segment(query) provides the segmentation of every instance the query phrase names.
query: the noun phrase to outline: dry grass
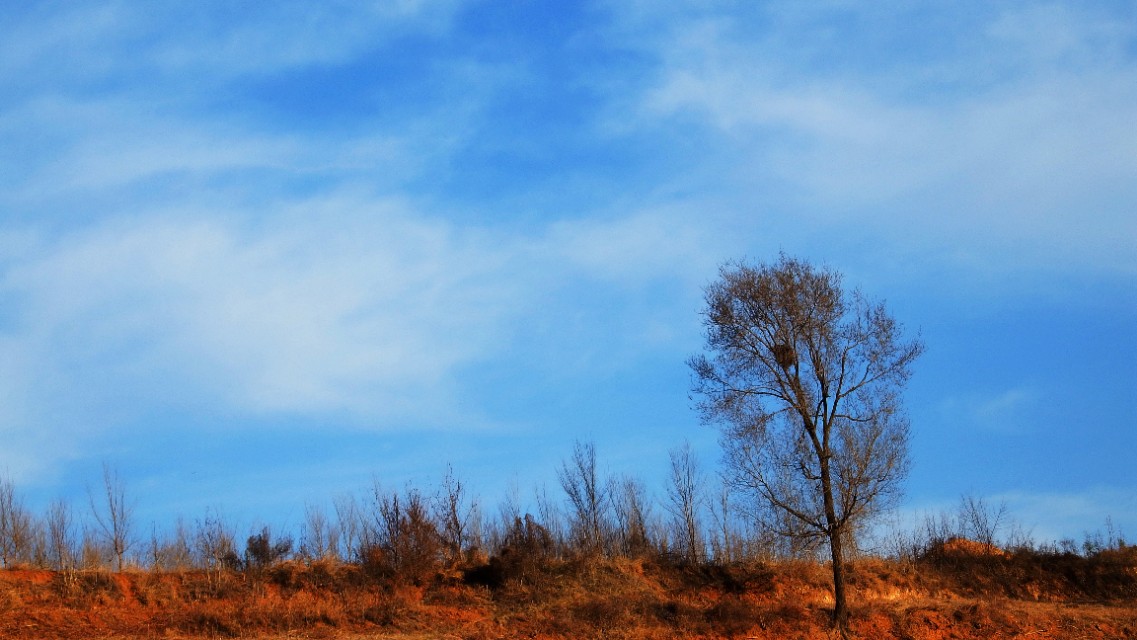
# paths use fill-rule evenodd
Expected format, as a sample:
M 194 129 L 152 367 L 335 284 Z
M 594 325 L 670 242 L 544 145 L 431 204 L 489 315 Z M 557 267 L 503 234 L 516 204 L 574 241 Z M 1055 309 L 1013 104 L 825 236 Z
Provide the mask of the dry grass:
M 287 562 L 250 574 L 223 572 L 138 573 L 0 571 L 0 637 L 11 638 L 523 638 L 617 638 L 635 640 L 686 638 L 832 638 L 828 618 L 832 602 L 825 565 L 799 562 L 696 566 L 641 559 L 548 560 L 513 573 L 495 574 L 484 566 L 440 573 L 412 582 L 379 578 L 357 565 Z M 851 626 L 856 637 L 925 640 L 944 638 L 1137 638 L 1137 558 L 1132 553 L 1093 557 L 1027 554 L 955 556 L 904 563 L 872 559 L 854 562 L 850 572 L 853 612 Z

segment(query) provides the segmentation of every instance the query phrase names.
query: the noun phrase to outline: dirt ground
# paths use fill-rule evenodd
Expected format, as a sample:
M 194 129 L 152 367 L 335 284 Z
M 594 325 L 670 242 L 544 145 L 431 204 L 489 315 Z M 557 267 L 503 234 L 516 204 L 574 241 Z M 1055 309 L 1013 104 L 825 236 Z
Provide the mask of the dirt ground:
M 756 563 L 724 567 L 682 567 L 645 560 L 596 560 L 552 563 L 522 577 L 451 571 L 417 585 L 365 574 L 357 565 L 287 563 L 260 573 L 55 572 L 28 570 L 0 570 L 0 638 L 166 638 L 361 639 L 491 638 L 766 639 L 830 639 L 836 637 L 829 623 L 832 601 L 827 567 L 814 563 Z M 853 637 L 910 640 L 990 638 L 1053 640 L 1137 638 L 1137 562 L 1093 562 L 1076 558 L 1022 558 L 995 554 L 964 556 L 949 554 L 922 564 L 869 560 L 855 562 L 850 574 L 851 602 L 850 632 Z

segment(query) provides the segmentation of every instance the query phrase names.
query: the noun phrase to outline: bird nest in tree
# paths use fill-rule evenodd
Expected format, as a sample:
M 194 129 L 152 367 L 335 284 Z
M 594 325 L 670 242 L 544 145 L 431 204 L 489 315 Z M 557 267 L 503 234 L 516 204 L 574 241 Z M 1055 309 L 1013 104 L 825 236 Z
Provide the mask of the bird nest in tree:
M 784 369 L 789 367 L 796 362 L 796 352 L 792 345 L 783 343 L 779 343 L 772 346 L 771 351 L 777 364 Z

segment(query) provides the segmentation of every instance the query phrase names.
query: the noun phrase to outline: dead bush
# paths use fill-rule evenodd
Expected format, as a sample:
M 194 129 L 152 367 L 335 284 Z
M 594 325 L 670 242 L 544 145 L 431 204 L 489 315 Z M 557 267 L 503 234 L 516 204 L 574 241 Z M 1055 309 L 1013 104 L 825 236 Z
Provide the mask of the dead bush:
M 653 564 L 654 569 L 664 580 L 674 581 L 686 589 L 714 588 L 728 594 L 763 593 L 771 590 L 774 571 L 770 565 L 760 562 L 739 562 L 715 564 L 690 564 L 681 558 L 670 557 L 661 559 Z M 787 567 L 796 570 L 796 565 L 779 565 L 779 570 L 783 572 Z
M 146 574 L 142 579 L 135 583 L 134 595 L 142 606 L 150 606 L 162 609 L 168 609 L 173 605 L 180 602 L 180 593 L 174 584 L 171 576 L 151 572 Z
M 262 572 L 267 568 L 287 558 L 293 547 L 293 539 L 288 536 L 274 538 L 270 529 L 267 525 L 259 532 L 248 537 L 245 554 L 245 570 L 256 573 Z
M 443 543 L 433 520 L 426 500 L 416 490 L 409 490 L 402 496 L 396 493 L 385 493 L 375 488 L 375 527 L 360 549 L 361 564 L 368 574 L 378 578 L 391 579 L 398 583 L 422 585 L 431 581 L 441 568 L 443 557 Z
M 287 608 L 289 615 L 287 621 L 288 629 L 301 628 L 311 628 L 320 626 L 333 627 L 339 627 L 347 620 L 342 604 L 337 600 L 328 597 L 331 593 L 302 591 L 287 599 Z
M 552 556 L 554 547 L 552 538 L 547 529 L 538 523 L 529 513 L 522 518 L 517 516 L 507 533 L 499 553 L 490 559 L 488 565 L 473 568 L 465 572 L 465 580 L 471 584 L 477 584 L 497 589 L 508 583 L 536 584 Z
M 85 608 L 94 605 L 106 605 L 121 601 L 124 595 L 118 583 L 114 578 L 111 573 L 103 571 L 82 571 L 69 573 L 61 572 L 53 575 L 52 584 L 55 593 L 71 606 Z
M 294 560 L 280 563 L 268 570 L 267 579 L 272 583 L 280 587 L 282 595 L 286 596 L 304 590 L 318 592 L 339 592 L 359 585 L 358 568 L 352 565 L 341 565 L 333 560 L 319 560 L 306 564 Z
M 243 578 L 238 574 L 230 570 L 222 570 L 186 572 L 180 575 L 181 588 L 186 599 L 197 602 L 212 600 L 222 600 L 239 596 L 247 586 Z

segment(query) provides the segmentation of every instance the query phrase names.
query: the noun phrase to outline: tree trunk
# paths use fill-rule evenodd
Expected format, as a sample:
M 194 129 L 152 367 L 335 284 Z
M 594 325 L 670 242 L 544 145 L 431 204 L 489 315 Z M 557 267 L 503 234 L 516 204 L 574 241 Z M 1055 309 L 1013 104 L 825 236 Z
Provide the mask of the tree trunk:
M 824 506 L 831 554 L 834 588 L 834 600 L 833 623 L 843 639 L 848 637 L 847 631 L 848 613 L 845 588 L 845 577 L 843 551 L 843 541 L 844 525 L 839 526 L 836 511 L 829 465 L 828 446 L 828 429 L 826 429 L 824 447 L 819 453 L 820 477 L 824 494 Z
M 833 624 L 840 630 L 842 638 L 847 637 L 847 626 L 849 613 L 847 606 L 845 586 L 845 572 L 841 532 L 831 529 L 829 536 L 832 562 L 834 597 Z

